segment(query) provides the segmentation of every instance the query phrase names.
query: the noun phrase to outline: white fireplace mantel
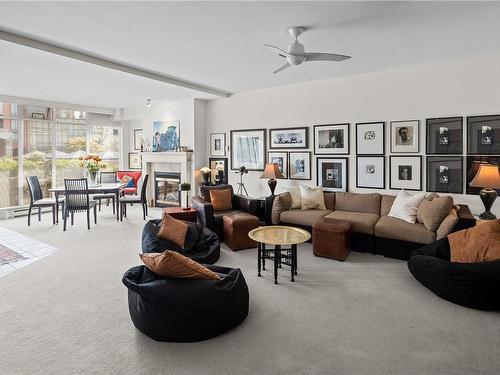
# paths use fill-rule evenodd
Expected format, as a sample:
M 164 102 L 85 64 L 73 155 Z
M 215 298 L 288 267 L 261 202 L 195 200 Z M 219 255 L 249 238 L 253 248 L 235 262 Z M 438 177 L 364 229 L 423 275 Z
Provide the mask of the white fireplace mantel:
M 178 172 L 181 176 L 181 182 L 191 182 L 192 180 L 191 172 L 192 152 L 188 151 L 189 152 L 141 152 L 142 166 L 142 174 L 144 175 L 148 174 L 150 181 L 148 185 L 147 193 L 148 201 L 154 198 L 154 171 L 163 172 Z

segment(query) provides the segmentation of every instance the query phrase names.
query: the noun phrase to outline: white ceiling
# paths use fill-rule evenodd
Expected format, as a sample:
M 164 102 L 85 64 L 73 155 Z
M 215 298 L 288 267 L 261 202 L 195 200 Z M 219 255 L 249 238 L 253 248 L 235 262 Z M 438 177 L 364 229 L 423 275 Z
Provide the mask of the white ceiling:
M 500 2 L 468 2 L 196 2 L 134 2 L 72 2 L 0 3 L 0 26 L 54 42 L 206 85 L 234 92 L 370 72 L 400 68 L 500 53 Z M 147 97 L 156 100 L 173 100 L 189 97 L 210 97 L 205 94 L 107 69 L 5 42 L 0 42 L 0 94 L 71 103 L 116 108 L 144 102 Z M 342 63 L 312 62 L 273 75 L 272 71 L 283 63 L 281 59 L 265 48 L 264 43 L 275 44 L 285 49 L 291 39 L 283 30 L 289 25 L 302 25 L 310 28 L 300 39 L 308 51 L 346 54 L 354 57 Z

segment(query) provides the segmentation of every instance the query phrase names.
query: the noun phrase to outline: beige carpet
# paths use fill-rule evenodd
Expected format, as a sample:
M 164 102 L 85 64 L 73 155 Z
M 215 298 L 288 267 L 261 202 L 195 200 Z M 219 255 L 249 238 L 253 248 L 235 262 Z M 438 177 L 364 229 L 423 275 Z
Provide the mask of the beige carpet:
M 219 264 L 241 267 L 250 289 L 250 312 L 246 321 L 236 329 L 214 339 L 192 344 L 158 343 L 144 336 L 134 328 L 128 314 L 126 289 L 121 282 L 122 275 L 129 267 L 139 264 L 140 236 L 143 224 L 139 207 L 131 207 L 127 221 L 117 223 L 108 207 L 99 215 L 98 225 L 87 231 L 83 217 L 77 217 L 75 226 L 63 233 L 61 227 L 51 226 L 49 214 L 28 229 L 25 218 L 0 222 L 4 226 L 55 246 L 61 250 L 0 279 L 0 375 L 25 374 L 284 374 L 498 374 L 500 367 L 500 313 L 477 311 L 454 305 L 438 298 L 417 283 L 408 272 L 405 262 L 353 252 L 344 263 L 312 256 L 310 244 L 299 248 L 299 277 L 291 284 L 284 270 L 279 285 L 274 285 L 269 270 L 262 279 L 256 277 L 256 250 L 231 252 L 224 246 Z M 151 215 L 158 216 L 158 211 L 152 210 Z

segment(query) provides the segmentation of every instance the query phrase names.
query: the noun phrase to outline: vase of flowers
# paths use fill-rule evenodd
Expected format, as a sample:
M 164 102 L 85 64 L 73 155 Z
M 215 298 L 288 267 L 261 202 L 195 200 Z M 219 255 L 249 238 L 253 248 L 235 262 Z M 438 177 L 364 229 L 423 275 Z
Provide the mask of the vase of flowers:
M 100 169 L 106 168 L 106 164 L 102 160 L 100 156 L 94 154 L 91 154 L 80 157 L 80 166 L 88 171 L 90 183 L 95 185 L 96 181 L 97 173 Z

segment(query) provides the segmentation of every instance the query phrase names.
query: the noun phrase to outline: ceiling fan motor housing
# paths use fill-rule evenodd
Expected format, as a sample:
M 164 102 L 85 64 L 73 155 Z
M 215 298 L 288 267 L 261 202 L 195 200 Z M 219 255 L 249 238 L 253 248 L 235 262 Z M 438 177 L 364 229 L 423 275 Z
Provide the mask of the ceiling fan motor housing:
M 291 54 L 287 56 L 287 61 L 292 65 L 298 65 L 302 63 L 305 59 L 305 52 L 304 45 L 295 40 L 292 44 L 290 44 L 288 48 L 288 53 Z

